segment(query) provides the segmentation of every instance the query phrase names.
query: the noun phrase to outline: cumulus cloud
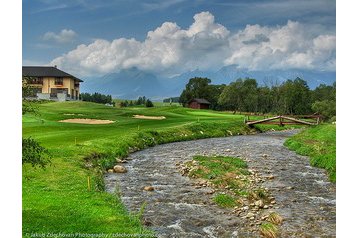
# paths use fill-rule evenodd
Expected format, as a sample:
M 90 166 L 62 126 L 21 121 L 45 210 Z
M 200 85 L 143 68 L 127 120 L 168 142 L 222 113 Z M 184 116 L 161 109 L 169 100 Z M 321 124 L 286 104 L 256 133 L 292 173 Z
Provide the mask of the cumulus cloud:
M 87 45 L 82 44 L 73 50 L 53 60 L 50 64 L 57 65 L 63 69 L 85 76 L 103 74 L 133 67 L 163 75 L 172 75 L 196 69 L 207 70 L 217 69 L 225 65 L 237 64 L 239 67 L 251 70 L 270 69 L 286 69 L 290 68 L 307 69 L 335 70 L 335 35 L 324 33 L 319 27 L 304 25 L 298 22 L 288 21 L 286 25 L 273 27 L 254 25 L 248 25 L 243 29 L 233 33 L 224 26 L 215 22 L 214 16 L 208 12 L 202 12 L 194 16 L 194 21 L 187 29 L 183 29 L 174 22 L 166 22 L 154 30 L 148 32 L 145 41 L 139 41 L 135 39 L 122 38 L 109 41 L 100 38 Z
M 264 27 L 257 25 L 249 25 L 244 29 L 233 35 L 230 39 L 230 49 L 232 49 L 232 55 L 225 60 L 225 64 L 238 64 L 240 68 L 245 68 L 253 70 L 270 69 L 289 69 L 287 68 L 304 69 L 335 70 L 336 35 L 320 34 L 319 29 L 315 26 L 303 25 L 298 22 L 288 21 L 287 25 L 274 27 Z
M 58 43 L 68 43 L 73 41 L 77 35 L 76 32 L 70 29 L 64 29 L 60 31 L 62 32 L 56 33 L 52 32 L 48 32 L 43 35 L 43 40 L 48 41 L 52 41 Z

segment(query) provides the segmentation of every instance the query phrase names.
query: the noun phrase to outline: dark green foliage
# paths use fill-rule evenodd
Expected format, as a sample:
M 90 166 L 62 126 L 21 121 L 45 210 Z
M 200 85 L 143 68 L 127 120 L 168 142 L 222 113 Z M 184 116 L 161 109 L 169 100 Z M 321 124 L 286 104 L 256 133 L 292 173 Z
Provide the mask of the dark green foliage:
M 224 88 L 219 98 L 218 102 L 221 107 L 228 110 L 233 110 L 234 112 L 239 111 L 253 112 L 257 112 L 258 106 L 258 92 L 257 83 L 255 79 L 250 79 L 248 78 L 244 80 L 243 79 L 239 79 L 234 82 L 230 83 L 229 85 Z
M 99 103 L 104 104 L 108 103 L 111 104 L 113 103 L 111 95 L 106 95 L 95 92 L 94 94 L 86 93 L 82 93 L 80 94 L 80 98 L 84 101 Z
M 133 104 L 138 105 L 145 105 L 146 101 L 146 97 L 144 95 L 143 97 L 139 97 L 138 100 Z
M 296 115 L 312 113 L 311 112 L 311 110 L 310 106 L 311 102 L 310 95 L 310 91 L 306 81 L 303 80 L 297 77 L 294 81 L 290 80 L 286 81 L 281 87 L 282 87 L 282 94 L 284 105 L 284 113 L 287 114 L 298 114 Z
M 323 116 L 323 120 L 328 120 L 335 116 L 336 114 L 336 102 L 332 100 L 325 100 L 323 101 L 317 101 L 312 104 L 312 110 Z
M 207 78 L 194 77 L 196 78 L 191 78 L 180 96 L 179 101 L 181 104 L 185 105 L 191 100 L 195 98 L 204 98 L 208 100 L 208 91 L 209 85 L 211 82 L 211 80 Z
M 154 106 L 151 100 L 149 99 L 147 99 L 145 105 L 147 107 L 154 107 Z
M 189 101 L 195 98 L 200 98 L 208 100 L 211 104 L 210 105 L 210 109 L 218 110 L 222 107 L 218 104 L 219 97 L 226 85 L 225 84 L 219 85 L 211 85 L 211 80 L 207 78 L 194 77 L 196 78 L 191 78 L 179 98 L 179 103 L 184 104 L 182 105 L 187 105 Z
M 313 102 L 320 101 L 324 101 L 326 100 L 331 101 L 335 101 L 336 99 L 336 83 L 333 83 L 332 87 L 331 85 L 320 84 L 317 88 L 312 91 L 312 100 Z
M 28 138 L 23 138 L 22 141 L 22 164 L 26 163 L 30 164 L 34 167 L 39 166 L 37 167 L 45 168 L 50 162 L 50 153 L 35 140 L 30 137 Z

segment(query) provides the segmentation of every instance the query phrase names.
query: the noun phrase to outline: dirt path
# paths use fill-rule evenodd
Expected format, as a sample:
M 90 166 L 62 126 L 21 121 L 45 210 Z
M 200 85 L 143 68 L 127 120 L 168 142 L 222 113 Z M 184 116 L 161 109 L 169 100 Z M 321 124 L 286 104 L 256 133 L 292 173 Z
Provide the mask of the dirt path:
M 279 213 L 284 219 L 281 229 L 281 237 L 335 237 L 336 217 L 335 185 L 328 182 L 324 170 L 316 168 L 310 166 L 308 158 L 295 154 L 283 146 L 285 139 L 298 131 L 283 131 L 252 135 L 198 140 L 161 145 L 131 154 L 129 162 L 125 165 L 128 170 L 125 174 L 110 173 L 105 175 L 106 190 L 113 193 L 118 186 L 122 194 L 122 200 L 129 210 L 133 212 L 138 211 L 144 202 L 146 205 L 143 217 L 146 224 L 157 233 L 158 237 L 258 237 L 257 231 L 249 228 L 247 219 L 232 214 L 230 210 L 220 208 L 212 202 L 212 195 L 208 194 L 209 188 L 193 186 L 193 180 L 180 175 L 176 164 L 190 159 L 195 155 L 216 155 L 237 156 L 247 161 L 249 168 L 257 170 L 262 177 L 273 175 L 274 179 L 265 181 L 263 186 L 270 189 L 271 194 L 277 199 L 273 210 Z M 152 185 L 155 191 L 144 191 L 142 187 Z

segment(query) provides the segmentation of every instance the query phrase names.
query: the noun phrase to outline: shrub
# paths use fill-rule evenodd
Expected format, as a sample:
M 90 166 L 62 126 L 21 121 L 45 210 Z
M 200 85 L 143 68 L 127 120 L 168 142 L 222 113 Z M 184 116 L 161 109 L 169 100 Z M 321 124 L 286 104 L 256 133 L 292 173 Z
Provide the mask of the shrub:
M 30 137 L 31 138 L 23 138 L 22 141 L 22 164 L 26 164 L 26 163 L 30 164 L 34 167 L 39 166 L 37 167 L 45 168 L 49 163 L 50 165 L 50 154 L 48 150 L 43 147 L 35 140 Z

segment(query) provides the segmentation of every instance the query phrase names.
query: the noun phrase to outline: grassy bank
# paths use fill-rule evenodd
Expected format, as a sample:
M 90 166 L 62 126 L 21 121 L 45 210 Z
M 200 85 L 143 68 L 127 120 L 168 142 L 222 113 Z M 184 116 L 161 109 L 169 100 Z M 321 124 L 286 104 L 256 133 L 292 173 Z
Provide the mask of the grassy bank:
M 199 111 L 175 106 L 171 107 L 143 108 L 114 108 L 92 103 L 80 102 L 58 102 L 54 103 L 46 103 L 39 105 L 40 116 L 28 115 L 23 116 L 23 136 L 35 138 L 52 153 L 52 165 L 44 170 L 24 165 L 23 170 L 23 233 L 25 238 L 38 233 L 64 233 L 151 234 L 141 226 L 140 214 L 129 214 L 116 196 L 102 192 L 103 186 L 100 177 L 101 170 L 88 169 L 88 164 L 96 164 L 105 169 L 113 165 L 116 159 L 126 156 L 129 152 L 164 143 L 202 138 L 227 136 L 246 133 L 250 131 L 243 123 L 243 116 L 204 110 Z M 86 118 L 114 120 L 113 124 L 95 125 L 60 123 L 59 119 Z M 149 116 L 165 116 L 166 120 L 149 120 L 132 118 L 136 114 L 141 114 Z M 91 178 L 90 191 L 87 184 L 87 177 Z
M 330 181 L 335 182 L 336 180 L 336 125 L 328 124 L 323 124 L 318 126 L 308 128 L 304 130 L 298 134 L 288 139 L 285 144 L 289 149 L 293 150 L 299 154 L 309 156 L 311 165 L 314 166 L 326 169 L 329 175 Z

